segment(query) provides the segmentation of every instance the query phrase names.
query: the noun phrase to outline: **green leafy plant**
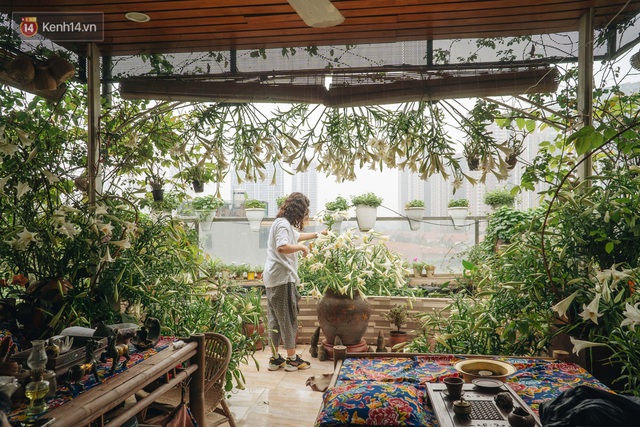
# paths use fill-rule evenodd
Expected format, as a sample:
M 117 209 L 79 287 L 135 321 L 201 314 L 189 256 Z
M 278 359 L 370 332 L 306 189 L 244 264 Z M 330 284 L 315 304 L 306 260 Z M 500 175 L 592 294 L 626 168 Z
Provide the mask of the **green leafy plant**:
M 502 206 L 513 206 L 515 201 L 515 197 L 510 191 L 505 188 L 501 189 L 498 189 L 486 192 L 484 198 L 484 203 L 494 208 Z
M 384 318 L 396 327 L 398 332 L 402 331 L 401 330 L 402 326 L 406 325 L 410 318 L 407 305 L 405 304 L 401 305 L 397 304 L 384 314 Z
M 405 208 L 419 207 L 424 208 L 425 206 L 425 204 L 423 200 L 419 199 L 414 199 L 416 200 L 412 200 L 405 203 Z
M 347 200 L 343 197 L 338 195 L 334 201 L 327 202 L 325 205 L 325 208 L 330 211 L 336 212 L 339 211 L 345 211 L 349 209 L 349 204 Z
M 468 199 L 464 198 L 459 198 L 461 199 L 452 199 L 448 202 L 448 206 L 449 208 L 456 207 L 468 207 L 469 203 Z
M 223 206 L 224 206 L 225 202 L 223 199 L 213 196 L 203 196 L 201 197 L 197 197 L 192 200 L 192 204 L 193 208 L 197 210 L 210 211 L 214 211 Z
M 362 195 L 356 196 L 351 197 L 353 205 L 364 205 L 372 207 L 379 207 L 382 203 L 383 199 L 377 196 L 374 193 L 370 192 Z
M 287 196 L 281 196 L 276 198 L 276 204 L 279 210 L 280 206 L 281 207 L 285 200 L 286 200 Z
M 249 199 L 245 201 L 245 208 L 258 208 L 265 209 L 267 205 L 266 206 L 266 202 L 254 199 Z

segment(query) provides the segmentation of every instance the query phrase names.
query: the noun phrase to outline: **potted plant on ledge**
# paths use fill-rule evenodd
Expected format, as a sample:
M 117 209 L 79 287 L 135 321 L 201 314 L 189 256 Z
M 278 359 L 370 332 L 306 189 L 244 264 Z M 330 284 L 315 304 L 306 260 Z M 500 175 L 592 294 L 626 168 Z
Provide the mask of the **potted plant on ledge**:
M 424 214 L 425 204 L 423 200 L 416 199 L 409 201 L 405 204 L 405 214 L 409 221 L 409 225 L 411 230 L 416 230 L 420 229 L 421 225 L 419 221 L 423 218 Z
M 469 202 L 465 197 L 460 199 L 453 199 L 449 201 L 448 206 L 448 213 L 452 220 L 455 228 L 457 229 L 465 225 L 465 221 L 468 211 Z
M 359 229 L 364 232 L 368 231 L 374 228 L 377 215 L 377 207 L 382 204 L 383 199 L 377 196 L 374 193 L 370 192 L 357 196 L 352 196 L 352 203 L 356 208 L 356 217 Z
M 198 215 L 199 225 L 203 231 L 209 231 L 214 217 L 215 217 L 219 208 L 224 205 L 224 200 L 213 196 L 195 197 L 192 202 L 192 206 L 196 211 Z
M 396 327 L 396 329 L 389 332 L 389 342 L 392 351 L 397 351 L 402 343 L 407 342 L 407 332 L 400 329 L 405 325 L 406 325 L 409 319 L 408 307 L 405 305 L 396 305 L 384 314 L 384 318 Z
M 260 230 L 260 224 L 265 215 L 266 206 L 266 202 L 254 199 L 249 199 L 245 201 L 245 213 L 248 220 L 250 224 L 251 231 L 256 231 L 256 232 Z
M 341 229 L 341 225 L 343 220 L 348 219 L 348 215 L 349 203 L 345 198 L 341 196 L 337 196 L 335 200 L 325 204 L 326 211 L 323 219 L 325 223 L 329 226 L 332 231 L 339 233 Z
M 485 192 L 484 203 L 489 206 L 495 211 L 498 207 L 505 206 L 512 207 L 515 201 L 515 197 L 510 191 L 505 188 Z

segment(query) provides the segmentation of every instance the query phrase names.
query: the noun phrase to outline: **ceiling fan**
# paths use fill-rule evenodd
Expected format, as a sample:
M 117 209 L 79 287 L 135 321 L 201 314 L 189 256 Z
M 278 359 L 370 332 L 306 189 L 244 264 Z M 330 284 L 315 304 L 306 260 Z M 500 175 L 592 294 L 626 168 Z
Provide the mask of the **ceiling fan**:
M 330 0 L 287 0 L 288 2 L 308 26 L 316 28 L 322 28 L 335 26 L 341 24 L 345 18 L 337 8 L 332 4 Z

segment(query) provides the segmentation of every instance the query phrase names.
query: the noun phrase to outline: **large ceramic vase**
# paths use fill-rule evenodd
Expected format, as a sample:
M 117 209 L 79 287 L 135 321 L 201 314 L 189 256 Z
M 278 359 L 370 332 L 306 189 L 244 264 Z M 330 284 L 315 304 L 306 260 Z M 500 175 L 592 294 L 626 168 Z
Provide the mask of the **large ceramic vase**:
M 354 294 L 354 298 L 351 298 L 347 295 L 341 295 L 328 289 L 317 305 L 317 312 L 319 324 L 327 343 L 331 345 L 335 342 L 335 337 L 339 336 L 343 344 L 348 347 L 361 344 L 369 322 L 371 311 L 369 303 L 358 293 Z

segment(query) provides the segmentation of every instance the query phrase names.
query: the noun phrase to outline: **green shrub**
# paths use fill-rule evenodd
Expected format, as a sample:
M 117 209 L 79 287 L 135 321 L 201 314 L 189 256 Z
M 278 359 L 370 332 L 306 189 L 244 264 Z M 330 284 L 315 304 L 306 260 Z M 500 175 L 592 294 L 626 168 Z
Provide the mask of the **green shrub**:
M 452 208 L 453 207 L 468 207 L 469 203 L 467 199 L 466 198 L 463 198 L 459 199 L 451 199 L 448 203 L 448 207 Z
M 379 207 L 382 203 L 383 199 L 377 196 L 374 193 L 370 192 L 362 195 L 356 196 L 351 197 L 353 205 L 364 205 L 372 207 Z
M 249 199 L 245 201 L 245 208 L 266 208 L 266 202 L 254 199 Z
M 484 197 L 484 203 L 494 208 L 502 206 L 513 206 L 515 200 L 515 196 L 511 192 L 505 188 L 487 191 Z
M 426 206 L 425 205 L 424 201 L 419 199 L 414 199 L 416 200 L 412 200 L 405 203 L 405 208 L 417 207 L 421 207 L 423 208 Z
M 204 196 L 202 197 L 197 197 L 193 199 L 192 204 L 193 208 L 197 210 L 211 211 L 215 211 L 225 203 L 223 199 L 212 196 Z
M 324 207 L 328 210 L 336 212 L 337 211 L 344 211 L 349 209 L 349 204 L 347 200 L 343 197 L 341 196 L 337 196 L 335 200 L 331 202 L 327 202 Z

